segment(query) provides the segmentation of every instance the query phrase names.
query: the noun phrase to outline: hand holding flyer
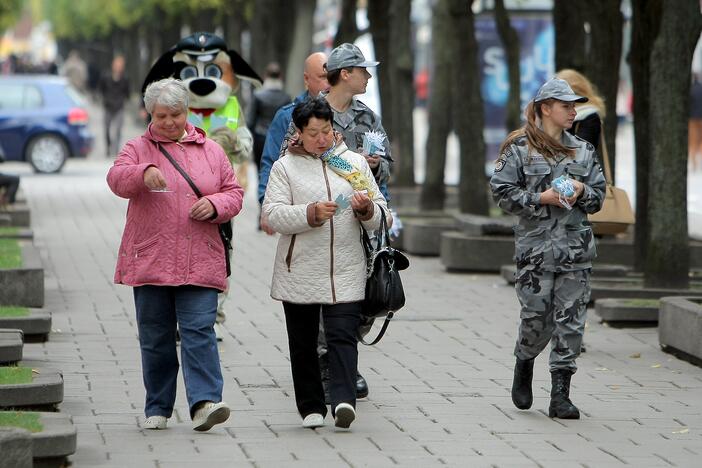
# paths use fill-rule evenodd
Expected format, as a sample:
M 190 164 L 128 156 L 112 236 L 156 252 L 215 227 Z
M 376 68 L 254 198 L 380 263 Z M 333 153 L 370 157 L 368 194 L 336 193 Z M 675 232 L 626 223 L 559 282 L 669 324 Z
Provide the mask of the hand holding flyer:
M 385 134 L 372 130 L 365 133 L 363 139 L 363 153 L 370 155 L 385 156 L 385 148 L 384 144 Z

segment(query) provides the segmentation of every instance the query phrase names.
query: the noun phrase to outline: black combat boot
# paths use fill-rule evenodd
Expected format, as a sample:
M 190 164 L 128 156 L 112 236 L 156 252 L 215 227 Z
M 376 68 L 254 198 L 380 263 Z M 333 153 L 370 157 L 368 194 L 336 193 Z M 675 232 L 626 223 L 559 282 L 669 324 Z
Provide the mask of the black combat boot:
M 549 417 L 553 418 L 568 419 L 580 419 L 580 414 L 578 408 L 574 405 L 569 398 L 570 383 L 572 372 L 566 369 L 551 371 L 552 383 L 551 396 L 551 400 L 549 408 Z
M 513 403 L 517 408 L 526 410 L 532 406 L 533 399 L 532 386 L 533 369 L 534 365 L 534 359 L 524 360 L 517 358 L 514 370 L 514 376 L 511 394 Z

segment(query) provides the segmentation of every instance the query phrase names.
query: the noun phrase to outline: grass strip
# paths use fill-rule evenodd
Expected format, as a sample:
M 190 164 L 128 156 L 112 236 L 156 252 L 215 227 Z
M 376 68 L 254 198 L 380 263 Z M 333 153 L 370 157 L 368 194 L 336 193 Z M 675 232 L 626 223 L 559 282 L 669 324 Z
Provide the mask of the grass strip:
M 0 227 L 0 237 L 5 236 L 15 236 L 20 233 L 20 228 L 16 227 Z
M 25 307 L 7 306 L 0 306 L 0 318 L 11 317 L 24 317 L 29 316 L 29 309 Z
M 43 430 L 43 426 L 40 421 L 40 416 L 38 413 L 30 412 L 4 411 L 0 411 L 0 427 L 7 426 L 22 428 L 32 432 L 39 432 Z
M 22 266 L 21 250 L 19 242 L 14 239 L 8 239 L 0 238 L 0 268 L 7 269 L 14 268 L 18 268 Z
M 28 367 L 11 366 L 9 367 L 0 367 L 0 385 L 13 385 L 31 383 L 33 380 L 33 376 L 32 369 Z

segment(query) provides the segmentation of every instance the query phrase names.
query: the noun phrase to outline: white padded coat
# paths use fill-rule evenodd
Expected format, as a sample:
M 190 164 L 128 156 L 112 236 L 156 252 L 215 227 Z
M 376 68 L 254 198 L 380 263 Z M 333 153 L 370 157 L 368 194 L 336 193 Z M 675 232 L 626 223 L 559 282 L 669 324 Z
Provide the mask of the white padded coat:
M 360 238 L 360 222 L 349 205 L 319 227 L 313 227 L 308 220 L 308 205 L 321 201 L 335 201 L 340 194 L 349 198 L 354 192 L 349 182 L 337 174 L 321 160 L 314 156 L 293 154 L 288 151 L 272 167 L 262 208 L 263 216 L 267 216 L 269 225 L 280 234 L 275 260 L 270 297 L 274 299 L 299 304 L 331 304 L 360 301 L 365 296 L 366 267 L 365 255 Z M 390 219 L 385 200 L 376 184 L 371 171 L 364 157 L 351 151 L 341 142 L 335 151 L 364 172 L 373 185 L 373 215 L 363 225 L 369 233 L 379 228 L 381 211 Z M 382 205 L 384 212 L 377 208 Z

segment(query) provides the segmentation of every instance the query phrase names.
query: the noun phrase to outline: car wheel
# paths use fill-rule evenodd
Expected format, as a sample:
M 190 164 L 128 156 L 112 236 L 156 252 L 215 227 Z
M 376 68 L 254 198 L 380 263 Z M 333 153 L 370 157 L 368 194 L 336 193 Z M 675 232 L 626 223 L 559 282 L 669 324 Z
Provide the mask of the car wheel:
M 27 148 L 27 158 L 36 172 L 45 173 L 55 173 L 61 170 L 69 154 L 68 148 L 65 142 L 58 136 L 49 134 L 45 134 L 34 137 L 30 142 Z

